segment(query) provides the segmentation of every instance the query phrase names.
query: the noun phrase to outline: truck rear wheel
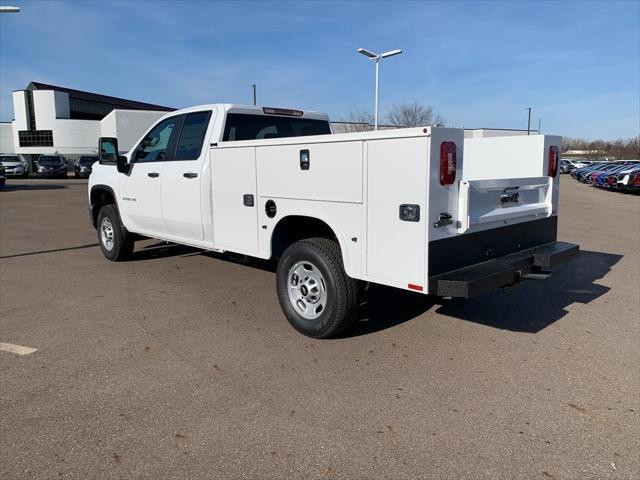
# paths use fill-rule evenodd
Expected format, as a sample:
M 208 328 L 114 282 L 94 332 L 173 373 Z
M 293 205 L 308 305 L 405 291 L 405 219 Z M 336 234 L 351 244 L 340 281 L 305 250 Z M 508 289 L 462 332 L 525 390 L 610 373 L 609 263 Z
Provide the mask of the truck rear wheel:
M 312 238 L 295 242 L 286 249 L 279 261 L 277 271 L 277 289 L 279 302 L 287 319 L 294 328 L 305 335 L 315 338 L 327 338 L 338 335 L 349 327 L 356 318 L 358 303 L 358 290 L 357 281 L 347 276 L 344 269 L 340 248 L 336 242 L 325 238 Z
M 97 221 L 97 234 L 99 243 L 103 254 L 108 260 L 115 261 L 123 261 L 128 259 L 132 254 L 134 247 L 134 241 L 132 236 L 122 225 L 116 208 L 112 205 L 105 205 L 99 210 Z

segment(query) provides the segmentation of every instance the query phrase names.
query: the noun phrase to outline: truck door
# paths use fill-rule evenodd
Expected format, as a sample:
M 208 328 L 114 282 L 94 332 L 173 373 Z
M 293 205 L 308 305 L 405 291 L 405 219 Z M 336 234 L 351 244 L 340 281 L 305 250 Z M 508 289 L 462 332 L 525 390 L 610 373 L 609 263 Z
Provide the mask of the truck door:
M 215 148 L 210 150 L 212 173 L 213 218 L 214 228 L 214 242 L 216 247 L 240 253 L 253 254 L 258 253 L 258 217 L 257 213 L 258 203 L 256 180 L 256 157 L 255 148 Z
M 163 216 L 171 235 L 187 240 L 202 240 L 204 237 L 201 202 L 201 189 L 203 164 L 209 148 L 203 148 L 205 138 L 212 112 L 208 111 L 194 112 L 181 116 L 180 131 L 176 141 L 175 154 L 165 162 L 161 183 Z
M 161 237 L 166 236 L 169 232 L 162 215 L 161 196 L 161 181 L 164 173 L 165 159 L 171 143 L 175 137 L 180 117 L 176 116 L 163 120 L 151 129 L 132 153 L 130 173 L 123 175 L 119 175 L 120 198 L 118 202 L 120 213 L 126 226 L 131 230 L 137 233 L 144 233 Z

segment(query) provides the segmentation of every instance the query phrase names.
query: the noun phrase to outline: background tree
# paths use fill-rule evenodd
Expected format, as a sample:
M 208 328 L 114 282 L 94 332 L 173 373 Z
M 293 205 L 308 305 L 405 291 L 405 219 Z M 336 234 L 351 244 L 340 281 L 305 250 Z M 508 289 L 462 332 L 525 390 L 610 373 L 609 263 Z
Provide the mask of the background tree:
M 340 119 L 336 121 L 341 123 L 339 133 L 370 131 L 374 129 L 374 115 L 365 110 L 356 110 L 358 109 L 350 111 L 346 118 Z
M 562 152 L 577 151 L 583 152 L 578 156 L 586 160 L 602 160 L 606 158 L 610 159 L 625 160 L 636 160 L 640 159 L 640 135 L 629 139 L 618 139 L 610 141 L 600 140 L 592 140 L 581 138 L 564 137 Z
M 435 111 L 435 107 L 431 105 L 424 106 L 416 102 L 408 103 L 396 104 L 389 108 L 384 118 L 386 123 L 398 127 L 414 127 L 434 125 L 439 124 L 443 124 L 445 120 L 440 114 Z

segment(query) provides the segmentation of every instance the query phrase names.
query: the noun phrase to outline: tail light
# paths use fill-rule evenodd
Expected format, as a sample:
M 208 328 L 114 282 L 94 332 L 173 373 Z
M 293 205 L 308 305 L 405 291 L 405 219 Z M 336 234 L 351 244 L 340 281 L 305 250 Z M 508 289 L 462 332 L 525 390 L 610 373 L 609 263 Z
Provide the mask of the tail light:
M 616 181 L 617 177 L 612 175 L 607 178 L 607 182 L 609 185 L 613 185 Z
M 548 176 L 554 177 L 557 175 L 559 155 L 559 150 L 557 146 L 549 146 L 548 163 Z
M 441 185 L 449 185 L 454 183 L 456 174 L 456 146 L 454 142 L 447 141 L 441 143 L 440 156 L 440 181 Z
M 633 186 L 640 186 L 640 173 L 635 173 L 633 178 L 629 183 Z

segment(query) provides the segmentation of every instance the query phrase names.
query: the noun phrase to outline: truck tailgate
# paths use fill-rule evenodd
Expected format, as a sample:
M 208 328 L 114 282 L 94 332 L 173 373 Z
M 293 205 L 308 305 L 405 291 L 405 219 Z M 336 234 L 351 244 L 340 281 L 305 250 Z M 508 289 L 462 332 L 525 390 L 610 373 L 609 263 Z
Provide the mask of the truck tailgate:
M 460 182 L 458 212 L 459 221 L 457 227 L 458 233 L 463 233 L 475 226 L 480 225 L 493 224 L 497 226 L 506 224 L 516 220 L 529 220 L 551 216 L 553 209 L 552 201 L 553 183 L 553 177 L 542 177 L 484 180 L 464 180 Z

